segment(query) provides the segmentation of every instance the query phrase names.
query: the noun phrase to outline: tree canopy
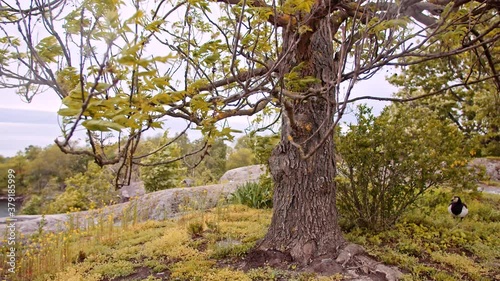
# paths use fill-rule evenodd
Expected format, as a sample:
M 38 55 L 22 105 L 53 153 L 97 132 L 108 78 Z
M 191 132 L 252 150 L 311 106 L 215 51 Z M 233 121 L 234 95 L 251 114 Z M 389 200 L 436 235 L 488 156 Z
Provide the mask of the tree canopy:
M 205 144 L 197 152 L 204 156 L 217 138 L 231 138 L 232 129 L 224 125 L 224 119 L 240 116 L 274 116 L 281 121 L 281 140 L 270 156 L 270 170 L 275 183 L 273 218 L 268 233 L 258 247 L 283 251 L 302 262 L 337 251 L 344 241 L 337 224 L 335 175 L 336 171 L 334 131 L 349 103 L 361 99 L 396 100 L 412 100 L 420 97 L 400 98 L 377 97 L 373 92 L 361 97 L 352 97 L 351 92 L 357 81 L 369 79 L 383 67 L 415 65 L 442 58 L 451 58 L 472 51 L 498 48 L 499 4 L 495 1 L 406 0 L 400 1 L 304 0 L 219 0 L 215 1 L 193 0 L 124 1 L 116 0 L 35 0 L 22 2 L 2 0 L 0 11 L 1 25 L 0 83 L 3 87 L 14 88 L 28 101 L 41 92 L 49 89 L 61 98 L 62 134 L 55 142 L 64 152 L 91 155 L 99 165 L 120 163 L 123 167 L 117 175 L 126 180 L 133 164 L 141 165 L 142 155 L 136 155 L 137 146 L 144 131 L 163 127 L 166 121 L 183 120 L 187 128 L 194 127 L 202 132 Z M 89 147 L 84 149 L 73 147 L 71 141 L 76 130 L 86 130 Z M 462 83 L 473 84 L 485 79 L 498 79 L 498 71 L 479 77 L 472 75 Z M 102 148 L 112 143 L 118 147 L 112 154 Z M 165 160 L 161 162 L 180 160 L 183 156 Z
M 481 2 L 469 1 L 404 1 L 400 2 L 344 1 L 236 1 L 231 0 L 209 1 L 194 0 L 190 1 L 92 1 L 39 0 L 18 2 L 2 0 L 0 11 L 2 26 L 0 69 L 2 87 L 16 89 L 28 102 L 39 93 L 50 89 L 62 99 L 63 106 L 59 112 L 62 117 L 62 136 L 56 141 L 63 151 L 91 155 L 101 164 L 139 162 L 133 153 L 143 131 L 162 127 L 164 120 L 183 119 L 186 125 L 200 129 L 209 143 L 212 138 L 230 135 L 231 129 L 215 123 L 229 117 L 282 112 L 293 122 L 300 122 L 300 116 L 295 116 L 293 104 L 317 97 L 321 97 L 328 88 L 335 88 L 339 99 L 333 103 L 336 115 L 341 116 L 356 81 L 370 78 L 381 66 L 415 64 L 440 57 L 449 57 L 481 47 L 487 49 L 496 42 L 498 21 L 494 16 L 497 5 L 494 1 Z M 304 51 L 320 20 L 329 17 L 329 36 L 335 56 L 330 59 L 341 62 L 334 76 L 321 87 L 312 87 L 318 77 L 302 74 L 306 61 L 290 63 L 292 50 Z M 91 149 L 83 150 L 70 146 L 75 130 L 86 130 Z M 102 146 L 120 140 L 118 153 L 110 155 L 103 152 Z M 489 75 L 481 75 L 480 80 L 499 76 L 494 67 Z M 466 84 L 473 84 L 477 79 L 469 78 Z M 314 149 L 302 153 L 308 156 Z M 293 38 L 283 37 L 288 32 Z
M 430 108 L 444 119 L 452 121 L 458 129 L 462 131 L 469 140 L 477 143 L 475 151 L 480 155 L 500 155 L 500 80 L 498 70 L 500 62 L 494 59 L 500 55 L 497 40 L 484 45 L 480 48 L 468 50 L 462 53 L 447 57 L 430 60 L 417 64 L 412 64 L 402 69 L 400 75 L 394 75 L 388 80 L 401 88 L 397 96 L 408 99 L 419 98 L 416 104 Z M 463 44 L 463 37 L 454 35 L 445 40 L 445 48 L 455 45 Z M 480 25 L 472 28 L 470 33 L 477 35 L 481 29 L 489 27 Z M 485 39 L 477 36 L 477 40 L 481 41 Z M 436 45 L 432 50 L 439 51 Z

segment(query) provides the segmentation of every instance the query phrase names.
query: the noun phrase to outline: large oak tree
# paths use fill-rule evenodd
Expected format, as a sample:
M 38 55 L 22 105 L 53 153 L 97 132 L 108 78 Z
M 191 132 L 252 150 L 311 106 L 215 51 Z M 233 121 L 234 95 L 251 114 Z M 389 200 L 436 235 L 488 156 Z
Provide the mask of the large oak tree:
M 47 0 L 15 1 L 2 0 L 0 10 L 1 26 L 0 77 L 3 88 L 14 88 L 29 101 L 38 93 L 49 89 L 60 97 L 64 106 L 60 111 L 63 134 L 56 142 L 63 152 L 92 155 L 99 165 L 120 163 L 119 179 L 127 179 L 132 164 L 140 164 L 146 156 L 134 153 L 144 131 L 163 126 L 163 121 L 186 120 L 186 126 L 199 128 L 207 141 L 197 153 L 207 153 L 214 139 L 230 135 L 232 130 L 224 125 L 224 120 L 237 116 L 277 116 L 281 123 L 281 141 L 274 150 L 269 161 L 275 185 L 273 218 L 267 234 L 259 245 L 259 249 L 280 251 L 291 255 L 294 260 L 305 263 L 324 255 L 335 255 L 344 243 L 337 221 L 335 177 L 335 145 L 332 135 L 349 102 L 361 99 L 388 99 L 377 97 L 377 88 L 363 97 L 351 98 L 351 92 L 357 81 L 369 79 L 384 66 L 402 66 L 455 55 L 478 48 L 498 47 L 498 1 L 442 0 L 363 1 L 341 0 L 219 0 L 215 1 L 195 0 L 120 1 L 116 0 Z M 70 141 L 80 128 L 86 131 L 89 148 L 73 147 Z M 111 143 L 119 148 L 110 155 L 102 147 Z M 442 43 L 458 38 L 461 43 L 450 45 Z M 179 159 L 164 159 L 165 163 Z

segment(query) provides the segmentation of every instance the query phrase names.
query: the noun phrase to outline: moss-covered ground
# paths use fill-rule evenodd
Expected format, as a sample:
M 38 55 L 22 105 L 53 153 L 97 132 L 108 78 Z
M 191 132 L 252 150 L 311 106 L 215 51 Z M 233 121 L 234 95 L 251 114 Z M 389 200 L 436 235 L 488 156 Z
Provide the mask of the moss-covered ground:
M 238 280 L 342 280 L 342 275 L 318 276 L 313 273 L 301 272 L 293 264 L 286 268 L 275 268 L 268 266 L 257 268 L 246 268 L 242 266 L 245 255 L 265 233 L 271 217 L 271 211 L 254 209 L 239 205 L 222 205 L 209 210 L 194 211 L 179 219 L 166 221 L 131 222 L 119 227 L 104 218 L 94 225 L 83 230 L 72 226 L 69 231 L 56 234 L 42 232 L 29 239 L 29 243 L 18 246 L 16 275 L 10 275 L 8 280 L 58 280 L 62 281 L 123 280 L 201 280 L 205 281 Z M 406 213 L 393 228 L 379 233 L 370 233 L 344 223 L 346 239 L 364 246 L 368 252 L 381 262 L 399 267 L 405 273 L 404 280 L 500 280 L 500 196 L 480 193 L 465 193 L 460 195 L 470 208 L 470 214 L 462 221 L 454 219 L 447 213 L 447 206 L 452 194 L 446 191 L 435 191 L 424 196 L 417 205 Z M 8 250 L 4 242 L 3 255 Z

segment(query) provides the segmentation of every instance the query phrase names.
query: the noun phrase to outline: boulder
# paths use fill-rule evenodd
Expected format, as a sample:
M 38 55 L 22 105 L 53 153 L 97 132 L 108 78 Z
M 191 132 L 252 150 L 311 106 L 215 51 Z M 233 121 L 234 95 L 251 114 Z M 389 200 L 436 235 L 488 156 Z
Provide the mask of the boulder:
M 194 186 L 195 182 L 194 180 L 189 178 L 186 178 L 182 180 L 181 183 L 184 187 L 189 187 Z
M 199 210 L 203 210 L 215 207 L 218 202 L 226 199 L 229 194 L 235 191 L 237 187 L 237 182 L 223 184 L 202 186 L 190 188 L 175 188 L 149 193 L 139 197 L 133 198 L 128 202 L 112 205 L 101 209 L 63 214 L 23 216 L 16 216 L 14 222 L 10 217 L 0 218 L 0 233 L 5 233 L 8 225 L 13 222 L 15 223 L 15 230 L 25 235 L 29 235 L 43 230 L 45 232 L 53 232 L 65 230 L 69 224 L 83 228 L 88 226 L 97 224 L 100 220 L 107 220 L 111 218 L 116 225 L 120 225 L 124 221 L 132 221 L 163 220 L 176 217 L 188 211 Z
M 63 214 L 23 216 L 16 216 L 17 221 L 15 222 L 16 230 L 26 235 L 32 234 L 41 230 L 52 232 L 64 230 L 68 224 L 77 225 L 83 228 L 91 224 L 96 224 L 99 220 L 111 218 L 116 225 L 124 221 L 135 220 L 139 221 L 154 220 L 162 220 L 176 217 L 188 210 L 201 210 L 215 207 L 220 200 L 226 200 L 227 196 L 235 191 L 242 182 L 256 181 L 265 170 L 265 165 L 252 165 L 254 166 L 243 167 L 227 171 L 220 179 L 221 184 L 203 186 L 187 188 L 174 188 L 145 194 L 142 182 L 134 182 L 127 186 L 123 186 L 121 190 L 121 196 L 123 203 L 109 206 L 98 210 L 76 212 L 69 214 Z M 0 218 L 0 233 L 5 233 L 7 225 L 11 222 L 10 218 Z
M 239 182 L 241 183 L 254 181 L 258 181 L 260 176 L 265 173 L 265 165 L 250 165 L 252 166 L 247 166 L 233 169 L 228 171 L 221 177 L 219 181 L 220 183 L 235 182 Z
M 138 181 L 134 182 L 131 182 L 130 185 L 126 185 L 122 186 L 120 190 L 122 199 L 123 198 L 128 198 L 137 197 L 141 196 L 145 194 L 145 190 L 144 185 L 142 181 Z
M 474 158 L 469 164 L 473 167 L 484 168 L 487 177 L 492 181 L 500 181 L 500 159 L 486 158 Z

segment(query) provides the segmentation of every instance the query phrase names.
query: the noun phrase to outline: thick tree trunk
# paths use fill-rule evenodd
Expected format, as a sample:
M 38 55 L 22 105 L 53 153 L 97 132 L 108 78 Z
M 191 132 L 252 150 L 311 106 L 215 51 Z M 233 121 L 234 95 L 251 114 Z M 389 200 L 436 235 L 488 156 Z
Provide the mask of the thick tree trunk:
M 312 76 L 323 82 L 310 86 L 316 90 L 330 88 L 321 96 L 308 99 L 300 102 L 294 101 L 292 106 L 283 117 L 280 143 L 274 150 L 269 161 L 271 173 L 275 182 L 273 218 L 267 234 L 258 247 L 262 250 L 275 250 L 290 254 L 295 261 L 307 263 L 319 256 L 334 256 L 344 242 L 337 220 L 335 174 L 335 149 L 333 136 L 328 136 L 327 140 L 310 158 L 302 159 L 299 150 L 289 140 L 304 144 L 306 152 L 319 143 L 322 138 L 326 136 L 334 121 L 335 87 L 331 86 L 336 76 L 337 62 L 334 58 L 334 53 L 329 26 L 330 20 L 326 18 L 319 21 L 314 33 L 299 36 L 288 31 L 284 31 L 284 49 L 298 39 L 297 47 L 290 56 L 289 65 L 280 71 L 289 72 L 293 66 L 304 63 L 301 73 L 303 77 Z

